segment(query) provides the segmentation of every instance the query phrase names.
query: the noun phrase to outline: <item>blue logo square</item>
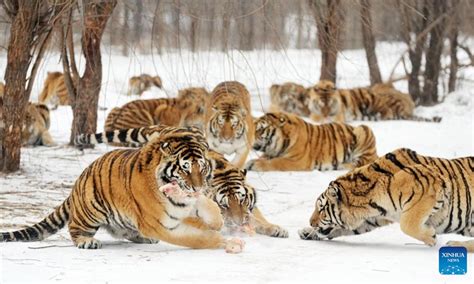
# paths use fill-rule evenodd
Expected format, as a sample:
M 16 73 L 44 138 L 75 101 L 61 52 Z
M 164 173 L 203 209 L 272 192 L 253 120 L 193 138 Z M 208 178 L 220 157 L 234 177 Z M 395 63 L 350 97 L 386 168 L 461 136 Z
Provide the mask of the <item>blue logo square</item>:
M 441 247 L 439 250 L 439 273 L 443 275 L 463 275 L 467 273 L 467 251 L 465 247 Z

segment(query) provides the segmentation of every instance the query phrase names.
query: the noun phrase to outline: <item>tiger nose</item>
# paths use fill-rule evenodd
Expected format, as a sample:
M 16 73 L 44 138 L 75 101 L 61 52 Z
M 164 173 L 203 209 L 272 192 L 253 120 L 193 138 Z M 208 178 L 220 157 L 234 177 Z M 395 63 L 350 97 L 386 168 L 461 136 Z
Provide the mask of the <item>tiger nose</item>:
M 310 221 L 311 228 L 312 227 L 316 227 L 317 225 L 317 221 L 315 219 L 311 218 Z

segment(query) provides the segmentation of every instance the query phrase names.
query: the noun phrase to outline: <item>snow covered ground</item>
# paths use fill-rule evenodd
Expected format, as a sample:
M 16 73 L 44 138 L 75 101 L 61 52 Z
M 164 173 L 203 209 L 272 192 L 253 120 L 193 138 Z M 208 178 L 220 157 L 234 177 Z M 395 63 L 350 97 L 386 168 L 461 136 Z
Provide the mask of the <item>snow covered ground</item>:
M 438 272 L 438 249 L 449 239 L 466 239 L 455 235 L 440 235 L 436 247 L 430 248 L 403 234 L 396 224 L 362 235 L 342 238 L 331 241 L 304 241 L 299 239 L 297 230 L 308 225 L 315 199 L 342 171 L 314 172 L 260 173 L 250 172 L 247 180 L 259 190 L 258 205 L 270 221 L 289 229 L 289 239 L 276 239 L 263 236 L 243 236 L 247 246 L 242 254 L 230 255 L 221 250 L 193 250 L 167 244 L 141 245 L 111 238 L 106 232 L 100 231 L 97 237 L 105 243 L 101 250 L 79 250 L 73 246 L 66 229 L 44 241 L 32 243 L 0 243 L 0 283 L 25 282 L 41 283 L 62 281 L 95 283 L 148 282 L 277 282 L 346 283 L 351 282 L 388 283 L 474 283 L 474 256 L 468 255 L 468 274 L 463 276 L 441 276 Z M 178 88 L 202 84 L 210 89 L 223 80 L 240 80 L 251 90 L 254 115 L 259 115 L 268 105 L 268 87 L 273 83 L 293 81 L 308 85 L 315 82 L 319 76 L 320 57 L 318 51 L 303 50 L 213 53 L 189 53 L 184 51 L 158 56 L 140 56 L 124 57 L 111 54 L 104 50 L 104 81 L 99 104 L 109 109 L 99 112 L 98 129 L 102 129 L 105 116 L 110 109 L 133 99 L 125 96 L 128 77 L 144 72 L 161 75 L 167 92 L 151 89 L 144 97 L 174 96 Z M 75 180 L 86 166 L 113 147 L 104 145 L 82 152 L 66 146 L 73 114 L 67 106 L 52 112 L 51 136 L 60 144 L 56 147 L 23 148 L 22 153 L 22 170 L 14 175 L 0 175 L 0 231 L 7 231 L 31 224 L 40 220 L 67 197 Z M 428 117 L 438 115 L 444 119 L 440 124 L 400 121 L 367 122 L 376 135 L 379 155 L 400 147 L 409 147 L 423 154 L 448 158 L 474 155 L 474 84 L 462 82 L 460 90 L 446 97 L 442 104 L 431 108 L 417 108 L 417 114 Z M 364 86 L 369 84 L 365 55 L 362 50 L 344 52 L 340 57 L 338 69 L 338 83 L 341 87 Z M 403 45 L 383 43 L 377 49 L 383 76 L 387 77 L 403 49 Z M 61 70 L 58 55 L 50 54 L 40 71 L 32 96 L 33 102 L 38 97 L 46 71 Z M 462 71 L 465 78 L 474 78 L 473 68 Z M 6 58 L 0 54 L 0 66 L 5 66 Z M 400 82 L 396 86 L 406 91 L 406 83 Z

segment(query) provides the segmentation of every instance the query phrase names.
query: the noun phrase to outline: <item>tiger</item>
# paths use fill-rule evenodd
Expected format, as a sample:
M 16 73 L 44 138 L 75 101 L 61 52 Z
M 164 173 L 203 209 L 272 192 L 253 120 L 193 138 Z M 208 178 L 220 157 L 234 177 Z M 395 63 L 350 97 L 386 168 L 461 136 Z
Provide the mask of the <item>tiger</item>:
M 441 122 L 441 117 L 426 118 L 418 117 L 413 114 L 415 105 L 410 95 L 399 91 L 389 84 L 381 84 L 366 88 L 342 89 L 336 89 L 334 85 L 331 81 L 322 80 L 313 87 L 308 89 L 307 94 L 307 104 L 311 113 L 310 118 L 317 122 L 349 122 L 355 120 L 406 120 L 430 122 Z
M 255 189 L 246 182 L 246 170 L 237 168 L 228 161 L 223 155 L 211 150 L 209 150 L 209 157 L 213 163 L 213 176 L 210 187 L 205 191 L 205 195 L 216 202 L 219 206 L 224 219 L 226 227 L 241 227 L 247 225 L 255 229 L 257 233 L 273 237 L 288 238 L 288 231 L 281 227 L 268 222 L 256 205 L 257 199 L 257 193 Z M 125 145 L 124 144 L 139 147 L 173 129 L 172 127 L 167 127 L 161 126 L 154 126 L 92 134 L 81 134 L 76 137 L 75 144 L 80 146 L 85 145 L 104 143 Z M 199 131 L 197 128 L 190 128 L 186 131 Z
M 257 119 L 255 123 L 255 142 L 252 149 L 263 152 L 263 156 L 247 163 L 245 168 L 249 170 L 262 171 L 294 171 L 327 170 L 350 169 L 364 165 L 373 161 L 377 158 L 376 143 L 375 137 L 371 129 L 364 125 L 354 127 L 346 124 L 334 123 L 319 125 L 314 125 L 293 114 L 278 113 L 268 113 Z
M 212 92 L 210 101 L 207 108 L 205 122 L 205 132 L 211 148 L 220 153 L 230 155 L 236 153 L 231 163 L 240 168 L 245 164 L 246 160 L 254 141 L 254 128 L 253 119 L 251 114 L 250 95 L 246 87 L 242 84 L 236 81 L 226 81 L 217 85 Z
M 49 146 L 55 146 L 56 144 L 52 138 L 49 132 L 50 122 L 50 113 L 48 108 L 46 105 L 29 102 L 26 108 L 25 115 L 21 128 L 21 146 L 36 146 L 40 145 Z M 0 128 L 2 133 L 5 129 L 5 125 L 3 119 L 3 99 L 4 98 L 0 97 Z
M 134 76 L 129 79 L 129 85 L 127 94 L 128 96 L 132 95 L 136 95 L 140 96 L 141 95 L 146 91 L 150 89 L 152 85 L 153 85 L 161 89 L 162 89 L 162 81 L 160 77 L 158 76 L 151 76 L 147 74 L 142 74 L 139 76 Z
M 104 130 L 109 131 L 120 129 L 125 129 L 142 127 L 160 124 L 177 127 L 182 126 L 194 126 L 199 128 L 203 128 L 205 119 L 205 106 L 200 102 L 183 95 L 178 98 L 166 98 L 143 100 L 134 100 L 120 107 L 113 108 L 109 113 L 105 121 Z
M 22 130 L 22 145 L 24 146 L 28 145 L 35 146 L 39 145 L 48 146 L 55 146 L 56 144 L 52 138 L 49 132 L 50 122 L 50 113 L 49 109 L 46 105 L 42 104 L 32 103 L 28 103 L 28 104 Z
M 218 205 L 202 193 L 209 185 L 212 175 L 212 165 L 208 155 L 209 147 L 203 135 L 177 128 L 150 141 L 140 149 L 120 149 L 109 152 L 100 157 L 84 170 L 75 183 L 71 193 L 60 206 L 40 222 L 24 229 L 12 232 L 1 232 L 0 237 L 1 242 L 20 241 L 35 241 L 42 240 L 56 232 L 67 224 L 71 238 L 76 247 L 84 249 L 99 249 L 102 243 L 94 237 L 99 228 L 105 228 L 112 236 L 129 240 L 136 243 L 155 243 L 160 240 L 173 244 L 193 248 L 224 248 L 229 252 L 240 252 L 244 243 L 238 239 L 226 239 L 218 232 L 224 224 Z M 177 198 L 166 193 L 166 186 L 179 186 L 185 196 Z
M 52 105 L 51 109 L 57 109 L 58 105 L 70 105 L 70 102 L 68 92 L 65 81 L 63 73 L 59 72 L 48 72 L 47 77 L 44 83 L 44 86 L 40 95 L 38 99 L 39 103 Z
M 280 111 L 292 113 L 300 116 L 307 117 L 311 114 L 306 104 L 306 96 L 307 92 L 305 88 L 301 85 L 294 83 L 287 82 L 282 85 L 275 84 L 270 87 L 270 95 L 271 101 L 270 112 L 280 112 Z
M 299 234 L 302 239 L 313 240 L 330 239 L 347 235 L 354 235 L 369 232 L 379 227 L 398 222 L 403 232 L 429 246 L 436 245 L 436 234 L 453 233 L 474 237 L 474 156 L 454 159 L 437 158 L 421 155 L 412 150 L 405 148 L 401 148 L 385 155 L 367 165 L 353 170 L 329 183 L 328 188 L 317 198 L 314 211 L 310 219 L 310 227 L 300 230 Z M 459 246 L 465 246 L 469 252 L 474 252 L 474 239 L 464 242 L 448 242 L 448 245 Z

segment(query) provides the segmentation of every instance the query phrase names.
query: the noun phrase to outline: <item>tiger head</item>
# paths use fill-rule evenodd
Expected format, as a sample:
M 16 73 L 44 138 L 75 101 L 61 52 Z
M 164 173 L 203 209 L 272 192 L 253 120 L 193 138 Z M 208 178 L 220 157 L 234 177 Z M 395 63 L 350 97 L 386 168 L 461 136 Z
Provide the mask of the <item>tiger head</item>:
M 232 102 L 221 102 L 213 105 L 212 108 L 208 126 L 208 131 L 211 136 L 221 144 L 232 144 L 236 140 L 243 138 L 246 130 L 245 120 L 247 115 L 247 112 L 240 104 Z
M 253 146 L 255 150 L 264 152 L 269 157 L 274 157 L 278 156 L 286 150 L 290 145 L 290 140 L 297 131 L 301 125 L 295 115 L 281 112 L 276 112 L 272 113 L 268 113 L 259 118 L 255 122 L 255 140 Z
M 320 116 L 325 119 L 330 118 L 334 116 L 339 113 L 341 105 L 340 99 L 333 83 L 330 81 L 323 80 L 321 81 L 313 87 L 307 89 L 306 102 L 311 113 Z
M 336 234 L 336 230 L 354 230 L 360 226 L 367 217 L 368 208 L 375 210 L 369 206 L 370 200 L 362 193 L 374 187 L 377 182 L 370 179 L 360 174 L 357 169 L 347 174 L 338 178 L 330 183 L 328 187 L 317 199 L 315 203 L 315 209 L 310 219 L 310 224 L 315 230 L 315 232 L 319 238 L 332 238 L 332 233 Z M 360 193 L 352 195 L 348 193 L 348 189 L 356 189 Z
M 203 192 L 210 184 L 212 177 L 212 164 L 208 156 L 209 147 L 202 133 L 198 133 L 189 131 L 179 131 L 161 135 L 147 144 L 143 147 L 141 160 L 143 165 L 152 167 L 158 163 L 156 167 L 152 170 L 157 181 L 158 187 L 175 181 L 185 193 L 191 194 Z
M 256 202 L 256 192 L 254 188 L 246 183 L 246 170 L 239 169 L 233 166 L 224 158 L 221 156 L 215 160 L 215 165 L 213 181 L 211 186 L 212 198 L 219 206 L 225 221 L 226 226 L 230 227 L 235 226 L 240 226 L 248 224 L 250 220 L 251 213 L 255 206 Z

